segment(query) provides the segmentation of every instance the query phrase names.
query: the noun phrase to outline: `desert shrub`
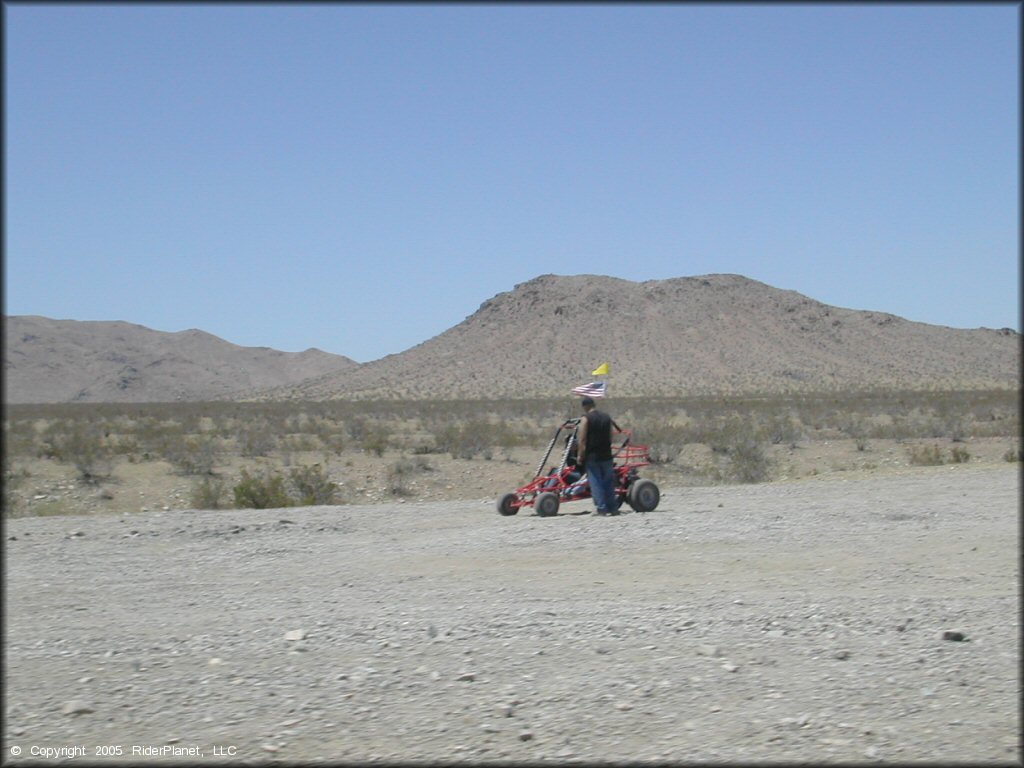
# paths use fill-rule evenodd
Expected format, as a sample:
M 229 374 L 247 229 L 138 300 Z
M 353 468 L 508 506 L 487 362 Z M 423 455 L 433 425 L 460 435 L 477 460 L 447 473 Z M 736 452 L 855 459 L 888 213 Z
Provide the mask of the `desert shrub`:
M 752 483 L 763 482 L 769 479 L 771 465 L 765 449 L 767 441 L 764 428 L 755 424 L 749 419 L 730 417 L 703 434 L 703 440 L 714 453 L 720 456 L 719 477 L 726 482 Z
M 440 428 L 436 428 L 433 434 L 434 440 L 434 450 L 440 453 L 450 453 L 453 458 L 457 457 L 459 443 L 461 436 L 461 427 L 456 424 L 448 424 Z
M 64 500 L 56 499 L 51 499 L 32 506 L 30 510 L 26 510 L 25 514 L 35 517 L 51 517 L 72 515 L 76 513 Z
M 71 428 L 71 423 L 64 420 L 53 420 L 46 423 L 39 436 L 39 440 L 35 455 L 39 458 L 50 459 L 57 461 L 63 460 L 60 449 L 64 436 Z
M 494 425 L 483 419 L 472 419 L 464 423 L 450 423 L 434 431 L 434 442 L 436 451 L 449 453 L 452 458 L 470 460 L 481 454 L 487 459 L 493 458 L 492 448 L 496 445 L 511 444 L 516 440 L 504 424 Z
M 668 464 L 674 462 L 681 453 L 688 442 L 697 442 L 689 439 L 689 433 L 685 428 L 671 424 L 663 420 L 645 419 L 631 425 L 633 436 L 633 442 L 648 445 L 650 459 L 653 464 Z
M 362 441 L 362 447 L 364 451 L 378 457 L 382 457 L 389 446 L 390 435 L 390 431 L 381 425 L 366 434 Z
M 22 456 L 30 456 L 37 452 L 35 431 L 30 421 L 26 420 L 9 421 L 5 419 L 3 423 L 3 457 Z
M 729 473 L 732 478 L 741 483 L 756 483 L 768 480 L 770 472 L 770 463 L 763 446 L 756 436 L 750 434 L 737 437 L 728 447 L 727 454 Z
M 348 418 L 344 423 L 346 432 L 350 440 L 356 443 L 361 443 L 364 436 L 370 430 L 371 425 L 368 419 L 360 417 Z
M 286 476 L 268 470 L 260 475 L 251 474 L 247 469 L 242 469 L 240 481 L 232 488 L 236 507 L 260 509 L 295 506 L 329 505 L 338 503 L 339 488 L 337 484 L 329 480 L 326 470 L 319 464 L 292 468 Z
M 321 442 L 314 434 L 290 434 L 283 439 L 281 447 L 282 450 L 298 452 L 309 452 L 317 450 L 321 447 Z
M 417 456 L 413 458 L 404 457 L 393 463 L 388 467 L 386 477 L 387 490 L 392 495 L 402 497 L 411 495 L 410 481 L 415 475 L 433 469 L 424 456 Z
M 284 477 L 277 474 L 265 473 L 260 477 L 250 474 L 247 469 L 243 469 L 239 483 L 232 488 L 236 508 L 266 509 L 292 506 L 292 501 L 286 490 Z
M 955 442 L 962 442 L 966 434 L 965 418 L 963 414 L 946 411 L 935 415 L 929 420 L 929 435 L 934 438 L 948 438 Z
M 954 442 L 963 442 L 968 436 L 968 431 L 966 419 L 962 417 L 957 416 L 949 418 L 948 427 L 948 434 L 950 439 Z
M 1019 446 L 1015 447 L 1011 446 L 1003 455 L 1003 460 L 1010 463 L 1024 461 L 1024 452 Z
M 143 437 L 138 438 L 143 449 L 143 459 L 165 458 L 170 461 L 168 457 L 172 456 L 179 450 L 186 437 L 183 427 L 174 421 L 147 425 L 143 433 Z
M 317 414 L 306 423 L 306 431 L 318 439 L 321 447 L 339 455 L 345 447 L 345 425 L 338 419 L 322 414 Z
M 225 507 L 224 493 L 225 487 L 224 479 L 220 476 L 206 475 L 197 481 L 192 490 L 190 497 L 190 505 L 195 509 L 220 509 Z
M 938 445 L 930 444 L 932 445 L 919 445 L 910 447 L 909 452 L 909 460 L 912 465 L 923 466 L 943 465 L 944 461 L 942 456 L 942 452 Z
M 747 422 L 741 419 L 734 417 L 718 421 L 703 432 L 700 442 L 705 443 L 715 453 L 728 455 L 736 445 L 756 439 L 757 430 Z
M 167 438 L 167 430 L 154 415 L 134 419 L 130 429 L 123 431 L 120 438 L 122 442 L 129 440 L 133 441 L 135 450 L 141 460 L 148 460 L 163 453 Z M 175 435 L 181 435 L 181 430 L 179 425 L 173 425 Z
M 269 455 L 275 449 L 277 442 L 275 435 L 266 419 L 260 418 L 244 424 L 238 432 L 238 441 L 239 453 L 244 457 L 260 457 Z
M 303 411 L 287 415 L 283 420 L 283 426 L 288 433 L 308 433 L 311 419 L 308 413 Z
M 409 482 L 414 472 L 414 465 L 407 459 L 401 459 L 389 465 L 386 475 L 386 486 L 389 493 L 394 496 L 404 497 L 411 495 L 411 490 L 409 486 Z
M 509 449 L 526 443 L 526 435 L 515 429 L 508 420 L 501 419 L 495 423 L 488 423 L 486 428 L 490 438 L 490 442 L 491 446 L 500 448 Z
M 351 440 L 360 446 L 364 452 L 381 457 L 390 445 L 391 429 L 379 420 L 362 417 L 351 418 L 346 423 L 346 429 Z
M 862 452 L 866 450 L 868 446 L 868 435 L 871 428 L 859 414 L 852 414 L 843 416 L 838 419 L 839 429 L 848 437 L 854 440 L 857 450 Z
M 669 464 L 675 462 L 682 452 L 686 444 L 680 439 L 661 439 L 649 438 L 645 436 L 643 441 L 638 441 L 649 446 L 649 457 L 652 464 Z
M 803 436 L 800 426 L 790 415 L 783 413 L 771 413 L 765 418 L 761 430 L 768 441 L 773 445 L 777 445 L 785 443 L 795 444 L 801 440 Z
M 323 447 L 337 455 L 340 455 L 344 449 L 345 445 L 345 440 L 340 432 L 334 432 L 325 437 L 321 437 L 321 442 Z
M 55 432 L 50 437 L 50 450 L 52 457 L 61 462 L 72 464 L 79 473 L 79 481 L 93 486 L 110 475 L 112 466 L 110 451 L 105 444 L 102 428 L 97 424 L 90 422 L 76 422 L 66 425 L 66 430 Z
M 28 470 L 14 470 L 6 454 L 3 458 L 3 513 L 5 517 L 15 517 L 19 514 L 21 505 L 18 497 L 15 492 L 29 475 Z
M 112 455 L 128 456 L 131 460 L 136 461 L 139 454 L 142 452 L 141 445 L 136 437 L 131 434 L 121 434 L 109 440 L 109 450 Z
M 951 463 L 966 463 L 970 461 L 971 455 L 969 451 L 965 447 L 959 446 L 954 446 L 951 450 Z
M 306 506 L 319 505 L 329 505 L 337 503 L 339 488 L 334 482 L 330 481 L 324 468 L 319 464 L 294 468 L 289 473 L 289 485 L 293 493 L 294 500 L 300 505 Z
M 182 475 L 203 475 L 212 473 L 216 459 L 217 450 L 212 437 L 208 435 L 201 435 L 166 441 L 163 450 L 164 458 Z

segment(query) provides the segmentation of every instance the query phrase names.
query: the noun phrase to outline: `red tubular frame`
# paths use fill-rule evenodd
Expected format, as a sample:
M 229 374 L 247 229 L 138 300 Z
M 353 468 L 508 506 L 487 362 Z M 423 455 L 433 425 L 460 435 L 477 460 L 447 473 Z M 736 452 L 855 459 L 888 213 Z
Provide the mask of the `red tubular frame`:
M 570 482 L 566 479 L 573 469 L 564 465 L 569 450 L 563 454 L 561 465 L 553 471 L 545 475 L 541 473 L 562 429 L 574 428 L 572 440 L 575 440 L 579 419 L 570 419 L 563 423 L 556 432 L 540 464 L 533 480 L 515 491 L 515 497 L 510 506 L 515 509 L 532 506 L 539 493 L 548 492 L 556 493 L 561 503 L 592 498 L 588 482 L 581 492 L 572 492 L 573 486 L 581 481 Z M 639 468 L 650 465 L 649 446 L 631 442 L 632 432 L 624 429 L 621 433 L 624 437 L 623 442 L 613 450 L 613 459 L 615 463 L 616 493 L 620 503 L 625 499 L 630 483 L 637 477 L 636 472 Z

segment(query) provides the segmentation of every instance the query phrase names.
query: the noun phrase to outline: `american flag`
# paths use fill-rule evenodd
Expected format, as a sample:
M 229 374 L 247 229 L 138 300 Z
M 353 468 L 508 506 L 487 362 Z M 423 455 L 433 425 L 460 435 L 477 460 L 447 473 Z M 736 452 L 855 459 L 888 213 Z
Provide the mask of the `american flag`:
M 599 382 L 593 382 L 583 385 L 577 387 L 572 390 L 572 394 L 581 396 L 598 397 L 604 397 L 606 394 L 606 382 L 601 381 Z

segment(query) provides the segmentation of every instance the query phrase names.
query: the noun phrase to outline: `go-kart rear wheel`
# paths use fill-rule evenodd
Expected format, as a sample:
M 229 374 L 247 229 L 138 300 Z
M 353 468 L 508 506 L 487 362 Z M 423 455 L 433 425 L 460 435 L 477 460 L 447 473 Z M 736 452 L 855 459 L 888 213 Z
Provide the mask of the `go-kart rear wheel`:
M 517 494 L 509 492 L 502 496 L 497 503 L 497 510 L 500 515 L 507 516 L 516 515 L 519 510 L 519 508 L 513 504 L 517 498 Z
M 559 499 L 556 494 L 549 492 L 543 492 L 537 496 L 534 502 L 534 508 L 539 516 L 552 516 L 556 515 L 559 507 Z
M 660 491 L 657 485 L 653 481 L 646 479 L 638 479 L 630 487 L 627 494 L 627 500 L 632 508 L 637 512 L 647 512 L 652 511 L 657 508 L 660 500 Z

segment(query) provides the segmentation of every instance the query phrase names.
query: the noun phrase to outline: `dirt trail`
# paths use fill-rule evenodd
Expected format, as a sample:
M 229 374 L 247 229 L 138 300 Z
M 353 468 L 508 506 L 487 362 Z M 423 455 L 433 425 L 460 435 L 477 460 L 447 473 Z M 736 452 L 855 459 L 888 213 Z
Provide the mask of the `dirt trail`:
M 664 488 L 661 506 L 653 513 L 596 519 L 580 504 L 565 505 L 557 518 L 497 516 L 492 501 L 433 502 L 250 511 L 175 511 L 116 517 L 24 518 L 6 523 L 5 761 L 44 762 L 33 751 L 83 746 L 88 761 L 115 762 L 95 755 L 96 746 L 115 746 L 132 761 L 203 757 L 203 761 L 614 761 L 914 761 L 1020 763 L 1019 509 L 1017 469 L 953 466 L 749 486 Z

